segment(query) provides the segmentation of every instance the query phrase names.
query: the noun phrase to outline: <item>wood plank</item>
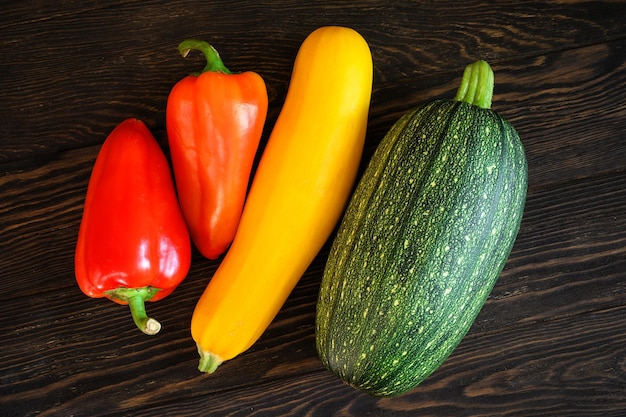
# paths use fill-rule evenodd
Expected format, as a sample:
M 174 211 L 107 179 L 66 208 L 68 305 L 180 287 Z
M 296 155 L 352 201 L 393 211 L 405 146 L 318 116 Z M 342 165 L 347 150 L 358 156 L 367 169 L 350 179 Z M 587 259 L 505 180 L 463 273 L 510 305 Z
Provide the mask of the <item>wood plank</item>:
M 292 378 L 252 387 L 244 399 L 230 392 L 204 396 L 156 407 L 143 415 L 154 413 L 165 415 L 174 411 L 187 415 L 222 415 L 231 410 L 249 411 L 262 415 L 276 415 L 409 416 L 456 417 L 460 416 L 485 417 L 496 415 L 509 416 L 621 416 L 626 406 L 626 370 L 623 359 L 626 355 L 625 333 L 626 323 L 623 319 L 626 309 L 622 307 L 573 318 L 505 329 L 499 333 L 464 341 L 444 365 L 413 391 L 399 398 L 377 399 L 350 388 L 325 372 L 312 372 L 304 378 Z M 267 396 L 267 391 L 278 395 Z
M 214 262 L 196 262 L 190 276 L 170 297 L 148 306 L 149 312 L 163 323 L 163 332 L 153 338 L 144 336 L 134 328 L 127 310 L 106 300 L 90 300 L 81 293 L 74 283 L 70 256 L 62 270 L 53 272 L 57 287 L 35 290 L 36 282 L 31 281 L 26 293 L 14 298 L 6 297 L 0 305 L 0 343 L 3 347 L 2 373 L 6 388 L 0 388 L 0 405 L 3 409 L 29 404 L 42 410 L 62 403 L 66 407 L 94 407 L 101 410 L 112 397 L 119 406 L 151 409 L 149 405 L 180 401 L 181 397 L 236 395 L 238 388 L 263 393 L 265 383 L 274 389 L 288 379 L 322 370 L 314 348 L 314 317 L 316 297 L 326 252 L 323 252 L 305 275 L 273 324 L 252 349 L 222 366 L 214 376 L 201 376 L 197 370 L 197 354 L 188 332 L 188 326 L 195 302 L 216 267 Z M 483 344 L 480 340 L 519 334 L 516 344 L 537 340 L 532 328 L 572 325 L 601 311 L 618 311 L 626 305 L 626 210 L 626 176 L 614 175 L 547 190 L 530 197 L 522 228 L 511 258 L 493 293 L 463 343 L 480 343 L 480 349 L 498 349 L 502 346 L 492 340 Z M 29 281 L 13 282 L 0 294 L 14 294 Z M 624 344 L 626 335 L 613 329 L 610 333 Z M 319 396 L 336 390 L 319 387 Z M 468 376 L 454 384 L 467 383 Z M 596 342 L 605 345 L 603 338 Z M 478 375 L 487 375 L 482 369 Z
M 539 323 L 544 321 L 570 317 L 600 309 L 605 309 L 626 305 L 626 175 L 621 174 L 606 178 L 601 177 L 544 190 L 528 198 L 522 225 L 512 253 L 489 299 L 474 325 L 476 331 L 498 331 L 506 323 Z
M 592 45 L 606 39 L 622 39 L 626 31 L 626 4 L 619 2 L 532 3 L 502 2 L 491 4 L 476 1 L 458 2 L 452 10 L 445 2 L 409 2 L 393 5 L 380 1 L 361 2 L 359 9 L 346 2 L 326 1 L 302 3 L 291 2 L 284 7 L 273 7 L 274 3 L 251 5 L 240 2 L 221 4 L 199 2 L 190 7 L 181 7 L 178 3 L 114 1 L 108 3 L 57 2 L 43 6 L 36 2 L 16 2 L 4 19 L 0 53 L 12 60 L 3 62 L 0 81 L 4 104 L 0 108 L 0 163 L 16 165 L 17 161 L 28 160 L 32 164 L 47 154 L 97 144 L 124 117 L 140 117 L 153 129 L 162 133 L 164 126 L 164 110 L 168 91 L 176 81 L 197 67 L 199 60 L 183 61 L 175 51 L 176 44 L 185 37 L 200 36 L 215 42 L 229 66 L 237 70 L 254 69 L 266 78 L 271 95 L 272 121 L 284 96 L 296 50 L 306 35 L 317 26 L 328 24 L 349 24 L 362 32 L 371 45 L 375 61 L 377 86 L 386 89 L 373 104 L 406 106 L 413 92 L 421 93 L 419 99 L 430 94 L 430 89 L 440 89 L 438 74 L 448 80 L 451 74 L 457 74 L 471 59 L 484 58 L 496 65 L 519 56 L 532 57 L 585 45 Z M 590 75 L 601 79 L 611 76 L 610 69 L 598 64 Z M 405 87 L 404 79 L 419 80 L 408 92 Z M 607 57 L 614 62 L 620 54 Z M 525 70 L 523 65 L 514 75 Z
M 626 103 L 626 2 L 618 1 L 455 2 L 410 1 L 399 4 L 366 0 L 355 7 L 351 0 L 304 2 L 169 2 L 129 0 L 41 2 L 7 1 L 0 22 L 0 53 L 7 58 L 0 65 L 0 254 L 0 414 L 21 416 L 48 415 L 138 416 L 171 415 L 500 416 L 622 416 L 626 407 L 626 248 Z M 100 144 L 113 127 L 127 116 L 143 118 L 167 152 L 163 105 L 173 83 L 203 63 L 199 54 L 182 60 L 174 48 L 183 37 L 198 36 L 214 42 L 231 69 L 256 69 L 267 79 L 271 105 L 264 141 L 281 107 L 297 47 L 310 31 L 323 24 L 344 24 L 358 29 L 371 45 L 375 66 L 375 84 L 363 166 L 386 131 L 409 107 L 431 98 L 453 96 L 464 65 L 478 57 L 489 60 L 497 74 L 493 108 L 510 120 L 520 133 L 528 154 L 530 187 L 524 218 L 518 239 L 498 283 L 466 338 L 439 370 L 412 392 L 397 399 L 377 399 L 352 389 L 325 370 L 316 355 L 314 340 L 314 308 L 329 244 L 324 247 L 270 327 L 250 350 L 221 366 L 215 375 L 203 375 L 196 369 L 198 356 L 188 331 L 194 305 L 219 263 L 196 255 L 189 276 L 169 298 L 148 305 L 148 312 L 164 325 L 161 334 L 149 338 L 134 328 L 128 309 L 105 300 L 91 300 L 79 291 L 73 275 L 73 254 L 88 178 Z
M 77 415 L 110 416 L 124 414 L 139 416 L 159 415 L 220 416 L 234 414 L 270 415 L 415 416 L 518 416 L 621 416 L 626 406 L 626 370 L 624 366 L 626 322 L 622 319 L 626 313 L 626 306 L 547 322 L 506 328 L 501 332 L 465 340 L 440 368 L 417 388 L 399 398 L 378 399 L 354 390 L 320 367 L 296 376 L 260 381 L 253 375 L 242 375 L 250 382 L 243 397 L 238 385 L 215 392 L 206 385 L 222 376 L 192 376 L 187 380 L 173 378 L 170 372 L 181 367 L 160 363 L 158 372 L 150 363 L 126 361 L 126 373 L 104 367 L 92 372 L 93 381 L 85 381 L 80 374 L 66 376 L 67 387 L 49 384 L 48 392 L 33 390 L 13 403 L 5 394 L 0 399 L 3 410 L 16 415 L 31 415 L 42 410 L 41 415 Z M 155 372 L 145 379 L 145 372 Z M 155 359 L 162 360 L 164 355 L 157 355 Z M 128 373 L 135 374 L 135 378 L 128 378 Z
M 622 134 L 626 129 L 626 104 L 623 99 L 626 83 L 626 41 L 622 40 L 530 58 L 519 58 L 493 65 L 496 81 L 492 107 L 515 126 L 524 144 L 529 165 L 529 192 L 556 184 L 611 172 L 625 172 L 626 143 Z M 382 87 L 376 92 L 372 107 L 365 160 L 370 157 L 374 147 L 390 127 L 408 108 L 432 98 L 449 98 L 454 96 L 461 77 L 460 73 L 440 75 L 434 86 L 425 86 L 418 80 L 407 79 L 394 81 L 394 87 L 389 90 Z
M 530 167 L 530 188 L 540 187 L 550 183 L 600 174 L 605 171 L 623 170 L 626 147 L 616 132 L 626 130 L 626 106 L 621 99 L 623 92 L 619 87 L 605 91 L 605 84 L 626 85 L 626 64 L 621 58 L 626 52 L 626 40 L 537 58 L 533 61 L 521 60 L 495 67 L 497 80 L 493 107 L 514 124 L 521 135 L 527 151 Z M 438 80 L 439 87 L 423 90 L 421 84 L 409 79 L 400 84 L 404 91 L 404 97 L 394 88 L 390 90 L 378 88 L 372 107 L 364 162 L 370 157 L 375 146 L 391 125 L 404 111 L 420 102 L 436 97 L 452 97 L 460 76 L 460 72 Z M 54 158 L 69 158 L 62 155 L 50 155 L 36 160 L 29 165 L 21 161 L 1 165 L 6 175 L 16 170 L 35 169 Z M 530 93 L 537 85 L 545 92 L 541 95 Z M 163 132 L 155 131 L 157 137 L 165 147 Z M 100 144 L 109 132 L 104 132 L 97 140 Z M 116 122 L 121 121 L 123 116 L 119 114 Z
M 615 58 L 626 51 L 626 40 L 607 46 L 594 46 L 538 58 L 533 71 L 522 71 L 525 62 L 517 61 L 502 68 L 499 85 L 494 104 L 517 128 L 525 145 L 529 163 L 529 196 L 538 191 L 566 182 L 592 176 L 599 177 L 623 172 L 626 155 L 626 144 L 619 132 L 626 131 L 626 105 L 622 99 L 623 90 L 618 88 L 605 91 L 605 84 L 626 86 L 626 63 Z M 99 147 L 94 146 L 58 154 L 45 164 L 28 170 L 8 172 L 0 178 L 0 192 L 3 196 L 0 206 L 0 230 L 4 238 L 0 245 L 0 267 L 7 276 L 22 276 L 24 281 L 38 284 L 16 287 L 14 280 L 0 280 L 0 297 L 18 296 L 57 287 L 55 272 L 63 273 L 71 261 L 89 175 Z M 378 141 L 404 109 L 374 107 L 371 116 L 368 144 L 363 161 L 364 166 Z M 447 82 L 445 90 L 451 95 L 458 78 Z M 537 87 L 549 93 L 526 99 Z M 595 66 L 607 71 L 599 82 L 596 78 Z M 25 262 L 30 268 L 27 275 L 22 271 Z M 410 102 L 419 102 L 415 96 Z
M 77 15 L 85 13 L 97 13 L 97 10 L 117 5 L 129 4 L 132 0 L 109 0 L 105 2 L 96 0 L 72 1 L 59 1 L 52 4 L 44 1 L 26 2 L 15 0 L 5 0 L 3 3 L 3 15 L 0 24 L 0 29 L 5 29 L 17 26 L 22 26 L 40 23 L 44 21 L 62 18 L 64 16 L 73 15 Z

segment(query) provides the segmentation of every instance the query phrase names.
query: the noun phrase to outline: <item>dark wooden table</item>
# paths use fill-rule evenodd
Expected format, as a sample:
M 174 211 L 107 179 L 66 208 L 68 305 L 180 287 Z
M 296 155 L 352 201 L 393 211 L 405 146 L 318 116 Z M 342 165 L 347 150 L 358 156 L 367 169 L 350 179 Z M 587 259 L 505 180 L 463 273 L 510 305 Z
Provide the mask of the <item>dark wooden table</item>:
M 3 2 L 0 26 L 0 415 L 5 416 L 572 416 L 625 416 L 626 406 L 626 2 L 532 1 L 521 2 L 435 1 L 212 1 L 8 1 Z M 466 338 L 440 369 L 410 393 L 395 399 L 376 399 L 348 387 L 324 369 L 314 350 L 314 306 L 329 245 L 325 245 L 269 329 L 250 350 L 223 365 L 214 375 L 203 375 L 196 369 L 198 356 L 188 328 L 194 305 L 219 263 L 195 255 L 189 277 L 171 296 L 147 308 L 164 325 L 160 335 L 145 336 L 132 325 L 127 309 L 103 299 L 90 299 L 80 292 L 74 278 L 73 253 L 89 175 L 100 146 L 113 127 L 128 116 L 143 119 L 166 150 L 165 105 L 168 92 L 175 82 L 202 64 L 200 55 L 183 60 L 174 49 L 183 38 L 200 37 L 216 45 L 230 69 L 258 71 L 266 80 L 271 98 L 265 141 L 284 100 L 295 54 L 303 39 L 315 28 L 329 24 L 351 26 L 367 39 L 373 55 L 375 74 L 364 165 L 389 126 L 414 104 L 438 97 L 452 97 L 465 65 L 477 59 L 486 59 L 497 74 L 493 108 L 516 126 L 526 149 L 529 166 L 529 191 L 523 222 L 515 247 L 493 292 Z

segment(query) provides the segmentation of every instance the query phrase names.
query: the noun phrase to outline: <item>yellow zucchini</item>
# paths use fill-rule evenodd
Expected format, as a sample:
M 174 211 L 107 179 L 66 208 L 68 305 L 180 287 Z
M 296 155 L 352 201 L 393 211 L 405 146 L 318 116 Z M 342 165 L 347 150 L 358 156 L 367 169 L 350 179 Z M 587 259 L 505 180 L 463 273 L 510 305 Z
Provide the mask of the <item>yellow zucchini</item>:
M 373 70 L 370 50 L 363 37 L 351 28 L 330 26 L 317 29 L 306 38 L 298 52 L 285 102 L 271 134 L 252 183 L 237 233 L 231 246 L 198 302 L 192 316 L 191 331 L 201 357 L 199 367 L 200 371 L 212 373 L 223 361 L 231 359 L 251 347 L 268 327 L 305 271 L 328 238 L 342 214 L 353 187 L 363 149 L 371 95 Z

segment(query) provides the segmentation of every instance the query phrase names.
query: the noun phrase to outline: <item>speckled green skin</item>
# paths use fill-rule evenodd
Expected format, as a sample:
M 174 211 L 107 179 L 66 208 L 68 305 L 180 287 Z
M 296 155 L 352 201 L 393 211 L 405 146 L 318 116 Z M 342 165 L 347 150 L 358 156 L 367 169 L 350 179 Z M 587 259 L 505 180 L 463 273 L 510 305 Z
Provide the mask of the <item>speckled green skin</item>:
M 316 340 L 318 352 L 325 366 L 349 384 L 377 396 L 397 396 L 415 387 L 440 366 L 461 341 L 481 309 L 503 268 L 519 229 L 525 201 L 527 185 L 527 164 L 522 145 L 514 128 L 494 111 L 463 102 L 438 100 L 419 107 L 403 116 L 391 129 L 378 147 L 351 200 L 332 247 L 321 284 L 316 317 Z

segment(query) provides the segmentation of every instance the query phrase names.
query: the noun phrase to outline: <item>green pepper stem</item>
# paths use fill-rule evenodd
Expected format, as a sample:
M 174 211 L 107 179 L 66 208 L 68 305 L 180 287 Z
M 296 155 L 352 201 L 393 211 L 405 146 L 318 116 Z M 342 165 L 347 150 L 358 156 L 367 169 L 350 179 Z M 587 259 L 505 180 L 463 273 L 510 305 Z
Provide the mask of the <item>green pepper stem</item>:
M 223 361 L 220 356 L 202 349 L 198 343 L 197 345 L 198 352 L 200 355 L 200 359 L 198 369 L 202 372 L 211 374 L 221 365 Z
M 216 49 L 207 42 L 195 39 L 188 39 L 181 42 L 178 47 L 178 50 L 182 57 L 187 57 L 187 56 L 191 50 L 199 50 L 205 56 L 207 63 L 202 72 L 221 72 L 225 74 L 231 74 L 231 71 L 225 66 Z
M 492 70 L 487 62 L 480 60 L 469 65 L 465 68 L 461 84 L 457 92 L 455 100 L 469 103 L 488 110 L 491 106 L 494 85 L 494 75 Z
M 161 324 L 156 320 L 147 316 L 145 308 L 145 302 L 153 298 L 160 289 L 148 286 L 139 288 L 119 288 L 105 292 L 111 299 L 123 301 L 128 303 L 133 320 L 138 328 L 147 335 L 155 335 L 161 330 Z

